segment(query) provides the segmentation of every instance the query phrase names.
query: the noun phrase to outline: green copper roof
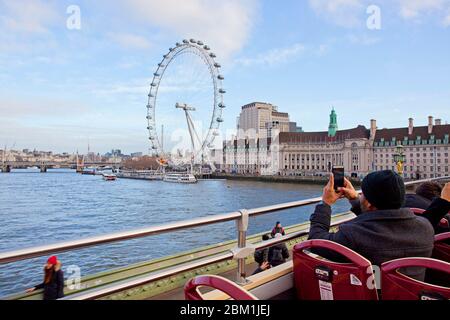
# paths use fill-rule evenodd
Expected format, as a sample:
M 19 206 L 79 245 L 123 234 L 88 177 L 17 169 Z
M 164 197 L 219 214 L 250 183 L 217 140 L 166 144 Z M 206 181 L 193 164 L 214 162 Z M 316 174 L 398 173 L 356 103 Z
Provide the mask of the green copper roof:
M 333 107 L 332 111 L 330 115 L 330 122 L 328 130 L 328 136 L 331 137 L 335 137 L 338 130 L 337 117 L 337 115 Z

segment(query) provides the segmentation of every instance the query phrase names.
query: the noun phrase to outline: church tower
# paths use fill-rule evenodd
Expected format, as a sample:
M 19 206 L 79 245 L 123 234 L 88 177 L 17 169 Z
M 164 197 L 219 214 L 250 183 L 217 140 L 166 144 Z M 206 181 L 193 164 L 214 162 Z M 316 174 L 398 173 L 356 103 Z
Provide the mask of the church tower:
M 335 137 L 338 129 L 337 119 L 337 115 L 333 107 L 332 111 L 330 115 L 330 121 L 328 131 L 328 136 L 331 137 Z

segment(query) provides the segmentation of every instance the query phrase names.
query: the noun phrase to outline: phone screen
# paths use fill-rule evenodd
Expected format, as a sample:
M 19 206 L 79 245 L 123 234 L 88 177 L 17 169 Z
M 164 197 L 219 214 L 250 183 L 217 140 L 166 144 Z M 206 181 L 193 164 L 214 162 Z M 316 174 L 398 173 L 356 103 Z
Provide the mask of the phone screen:
M 344 187 L 344 167 L 333 167 L 332 172 L 334 176 L 334 187 L 337 192 L 337 188 Z

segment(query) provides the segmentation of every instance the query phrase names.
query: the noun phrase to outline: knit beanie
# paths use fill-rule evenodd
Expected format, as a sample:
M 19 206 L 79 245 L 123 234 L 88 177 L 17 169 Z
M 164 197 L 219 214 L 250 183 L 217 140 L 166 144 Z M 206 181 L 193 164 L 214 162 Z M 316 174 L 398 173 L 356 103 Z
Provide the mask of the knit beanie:
M 362 183 L 362 191 L 366 199 L 379 210 L 398 209 L 404 205 L 405 197 L 405 187 L 403 178 L 393 171 L 391 170 L 385 170 L 371 173 L 365 177 Z

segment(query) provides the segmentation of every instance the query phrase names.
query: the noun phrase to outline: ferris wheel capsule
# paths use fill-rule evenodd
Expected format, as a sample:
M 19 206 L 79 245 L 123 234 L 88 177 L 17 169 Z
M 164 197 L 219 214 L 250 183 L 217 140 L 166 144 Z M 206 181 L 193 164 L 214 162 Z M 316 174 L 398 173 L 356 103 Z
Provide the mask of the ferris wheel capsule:
M 190 42 L 193 44 L 197 43 L 196 42 L 196 40 L 194 39 L 190 39 Z
M 219 117 L 215 120 L 220 123 L 224 122 L 223 118 Z
M 219 105 L 219 108 L 223 108 L 221 109 L 226 108 L 226 105 L 222 103 L 219 103 L 218 107 Z
M 220 80 L 224 80 L 225 79 L 224 76 L 220 75 L 219 74 L 217 78 Z
M 220 90 L 219 88 L 219 93 L 223 94 L 227 93 L 225 92 L 227 91 L 221 88 Z
M 199 46 L 203 46 L 205 44 L 201 41 L 197 41 L 197 43 Z
M 215 63 L 214 66 L 217 68 L 221 68 L 221 65 L 219 63 Z
M 186 39 L 184 39 L 183 42 L 184 44 L 188 44 L 190 42 Z
M 202 48 L 205 48 L 203 49 L 209 51 L 210 49 L 210 47 L 206 45 Z
M 212 58 L 216 58 L 216 55 L 214 53 L 210 53 L 209 57 L 210 56 Z

